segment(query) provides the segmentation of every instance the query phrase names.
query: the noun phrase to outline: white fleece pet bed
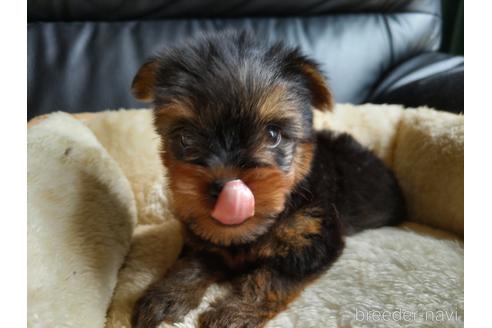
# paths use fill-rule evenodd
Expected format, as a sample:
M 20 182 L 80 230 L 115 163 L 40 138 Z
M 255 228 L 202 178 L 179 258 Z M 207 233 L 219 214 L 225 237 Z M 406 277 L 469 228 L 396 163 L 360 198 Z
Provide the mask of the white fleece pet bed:
M 159 278 L 178 256 L 182 243 L 181 225 L 173 219 L 167 208 L 165 169 L 160 165 L 158 136 L 153 132 L 150 112 L 146 110 L 127 110 L 84 115 L 77 117 L 58 112 L 32 123 L 28 133 L 28 327 L 130 327 L 129 321 L 133 304 L 149 284 Z M 422 108 L 404 110 L 398 106 L 366 105 L 362 106 L 338 105 L 333 113 L 316 114 L 315 123 L 316 127 L 350 132 L 394 169 L 407 199 L 411 222 L 401 227 L 372 230 L 347 238 L 347 246 L 339 260 L 320 278 L 308 287 L 288 309 L 268 323 L 268 327 L 462 327 L 464 318 L 463 289 L 463 149 L 463 117 Z M 190 313 L 177 327 L 195 327 L 195 318 L 222 289 L 212 285 L 198 309 Z

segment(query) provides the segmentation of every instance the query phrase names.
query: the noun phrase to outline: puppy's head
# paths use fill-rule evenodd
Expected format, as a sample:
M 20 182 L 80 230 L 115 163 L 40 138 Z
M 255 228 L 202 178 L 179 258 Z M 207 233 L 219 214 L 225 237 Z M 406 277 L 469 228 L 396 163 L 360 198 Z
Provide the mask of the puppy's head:
M 137 99 L 153 102 L 156 129 L 163 138 L 163 162 L 167 166 L 175 214 L 198 236 L 215 244 L 226 245 L 250 242 L 267 231 L 278 214 L 283 211 L 292 188 L 309 173 L 314 147 L 312 120 L 312 109 L 330 110 L 332 106 L 332 98 L 324 80 L 315 63 L 302 55 L 299 50 L 286 47 L 279 43 L 269 46 L 261 45 L 246 33 L 221 33 L 202 37 L 168 50 L 150 60 L 141 67 L 133 82 L 132 90 Z

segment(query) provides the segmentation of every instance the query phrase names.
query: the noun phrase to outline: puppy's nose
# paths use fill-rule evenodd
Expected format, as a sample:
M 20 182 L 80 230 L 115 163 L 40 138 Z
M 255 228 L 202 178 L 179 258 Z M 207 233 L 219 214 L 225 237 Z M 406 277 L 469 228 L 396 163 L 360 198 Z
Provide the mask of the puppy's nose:
M 227 181 L 223 180 L 216 180 L 210 184 L 209 192 L 211 199 L 215 202 L 217 199 L 224 186 Z

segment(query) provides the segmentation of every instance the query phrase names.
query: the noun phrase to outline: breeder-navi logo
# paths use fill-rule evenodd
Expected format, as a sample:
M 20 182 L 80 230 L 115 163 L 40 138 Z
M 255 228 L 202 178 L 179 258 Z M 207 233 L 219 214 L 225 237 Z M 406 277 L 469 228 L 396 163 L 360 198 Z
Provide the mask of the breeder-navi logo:
M 437 322 L 458 321 L 459 319 L 457 311 L 441 311 L 443 310 L 421 312 L 399 309 L 391 311 L 383 310 L 385 311 L 377 310 L 362 311 L 356 308 L 355 315 L 355 320 L 358 321 L 370 322 L 407 321 L 426 321 Z

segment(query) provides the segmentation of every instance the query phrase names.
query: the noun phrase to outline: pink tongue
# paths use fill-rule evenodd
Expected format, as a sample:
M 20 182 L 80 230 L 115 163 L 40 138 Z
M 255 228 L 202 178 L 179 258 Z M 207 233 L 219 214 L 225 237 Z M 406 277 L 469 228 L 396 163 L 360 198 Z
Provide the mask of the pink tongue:
M 255 200 L 252 191 L 239 179 L 237 180 L 229 181 L 224 186 L 218 197 L 215 207 L 211 214 L 215 219 L 224 224 L 231 225 L 243 223 L 248 218 L 254 215 Z

